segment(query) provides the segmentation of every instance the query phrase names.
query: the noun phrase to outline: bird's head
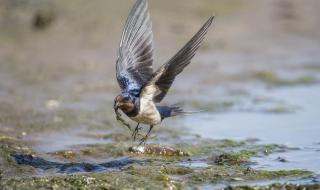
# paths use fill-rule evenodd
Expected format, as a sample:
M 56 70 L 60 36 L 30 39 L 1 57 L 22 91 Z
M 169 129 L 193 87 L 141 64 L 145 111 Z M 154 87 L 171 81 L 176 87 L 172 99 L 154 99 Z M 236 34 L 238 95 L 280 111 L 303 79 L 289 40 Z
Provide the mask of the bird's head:
M 131 96 L 125 94 L 121 94 L 117 96 L 116 97 L 114 103 L 114 108 L 117 112 L 118 109 L 120 109 L 125 113 L 129 113 L 133 111 L 134 109 L 134 105 L 135 107 L 133 100 Z

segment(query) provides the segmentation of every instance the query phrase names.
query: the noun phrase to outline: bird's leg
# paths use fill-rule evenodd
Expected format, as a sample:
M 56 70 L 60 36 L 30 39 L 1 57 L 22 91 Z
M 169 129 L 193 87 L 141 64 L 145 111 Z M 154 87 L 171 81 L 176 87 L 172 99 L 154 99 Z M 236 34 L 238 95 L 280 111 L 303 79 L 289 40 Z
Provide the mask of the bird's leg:
M 145 137 L 143 137 L 140 141 L 139 146 L 142 146 L 140 145 L 145 144 L 154 126 L 152 125 L 151 124 L 148 132 Z
M 140 131 L 141 127 L 139 127 L 140 123 L 138 123 L 135 129 L 132 134 L 133 139 L 134 137 L 134 141 L 135 141 L 138 134 L 139 134 L 139 129 Z
M 121 122 L 124 126 L 126 126 L 131 132 L 132 130 L 130 124 L 127 123 L 121 116 L 122 116 L 120 112 L 119 113 L 118 109 L 115 108 L 116 117 L 117 121 Z

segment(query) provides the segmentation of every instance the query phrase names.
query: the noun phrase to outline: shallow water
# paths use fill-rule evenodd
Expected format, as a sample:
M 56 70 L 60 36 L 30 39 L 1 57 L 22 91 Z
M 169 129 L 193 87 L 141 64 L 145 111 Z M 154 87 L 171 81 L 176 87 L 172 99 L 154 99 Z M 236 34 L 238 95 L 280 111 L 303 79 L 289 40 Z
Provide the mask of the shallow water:
M 73 128 L 71 129 L 54 132 L 48 132 L 43 134 L 39 134 L 31 136 L 26 137 L 25 141 L 31 141 L 34 143 L 32 146 L 34 150 L 38 152 L 42 152 L 46 153 L 58 151 L 69 149 L 75 146 L 83 145 L 96 144 L 106 144 L 111 142 L 111 140 L 103 139 L 89 138 L 82 135 L 88 133 L 87 129 L 81 128 Z
M 285 113 L 268 113 L 261 111 L 232 111 L 218 114 L 210 113 L 185 117 L 184 124 L 194 132 L 206 138 L 223 139 L 235 139 L 242 140 L 253 137 L 260 139 L 259 143 L 271 143 L 284 144 L 290 147 L 296 147 L 300 150 L 293 150 L 288 152 L 273 154 L 265 158 L 257 158 L 252 161 L 258 162 L 257 168 L 270 169 L 307 169 L 320 174 L 320 164 L 319 160 L 320 156 L 319 145 L 320 124 L 318 120 L 320 103 L 319 97 L 320 91 L 320 86 L 304 86 L 302 87 L 295 87 L 276 89 L 262 89 L 252 92 L 255 96 L 275 100 L 297 108 L 291 112 Z M 285 158 L 288 162 L 281 162 L 277 160 L 278 157 Z M 257 105 L 251 105 L 254 107 L 250 110 L 256 110 Z

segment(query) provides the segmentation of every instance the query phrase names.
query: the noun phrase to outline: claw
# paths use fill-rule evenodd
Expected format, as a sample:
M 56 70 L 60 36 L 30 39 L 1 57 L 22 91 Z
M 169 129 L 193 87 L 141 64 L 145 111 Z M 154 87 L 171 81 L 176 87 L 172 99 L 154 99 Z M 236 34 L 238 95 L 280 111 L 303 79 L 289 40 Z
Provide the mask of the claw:
M 153 124 L 152 126 L 151 124 L 148 132 L 145 137 L 143 137 L 140 141 L 139 145 L 140 147 L 143 143 L 145 145 L 148 138 L 153 128 Z
M 143 143 L 144 147 L 148 138 L 146 135 L 145 137 L 143 137 L 140 141 L 139 145 L 140 147 Z
M 134 131 L 132 137 L 133 137 L 133 141 L 136 141 L 136 139 L 138 132 L 136 131 Z

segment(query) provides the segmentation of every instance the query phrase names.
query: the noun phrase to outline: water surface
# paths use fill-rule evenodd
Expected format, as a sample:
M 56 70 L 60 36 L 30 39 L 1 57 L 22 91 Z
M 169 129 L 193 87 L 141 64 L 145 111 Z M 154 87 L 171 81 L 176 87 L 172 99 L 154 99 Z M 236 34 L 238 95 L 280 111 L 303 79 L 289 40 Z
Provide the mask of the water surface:
M 259 162 L 258 168 L 269 169 L 307 169 L 320 174 L 320 164 L 319 160 L 320 156 L 320 136 L 319 138 L 320 130 L 319 113 L 320 101 L 319 97 L 320 91 L 320 86 L 308 86 L 268 89 L 259 89 L 256 91 L 252 90 L 252 93 L 259 97 L 263 96 L 267 99 L 277 100 L 277 102 L 281 102 L 290 107 L 296 108 L 287 113 L 269 113 L 262 111 L 253 111 L 260 105 L 253 105 L 252 111 L 241 111 L 237 110 L 218 114 L 208 113 L 186 117 L 183 124 L 189 127 L 192 131 L 206 138 L 223 139 L 232 139 L 243 140 L 249 138 L 257 138 L 261 140 L 259 143 L 270 143 L 283 144 L 292 147 L 301 148 L 299 150 L 282 153 L 273 154 L 266 158 L 257 158 L 253 160 Z M 280 162 L 276 159 L 280 157 L 286 158 L 287 162 Z

